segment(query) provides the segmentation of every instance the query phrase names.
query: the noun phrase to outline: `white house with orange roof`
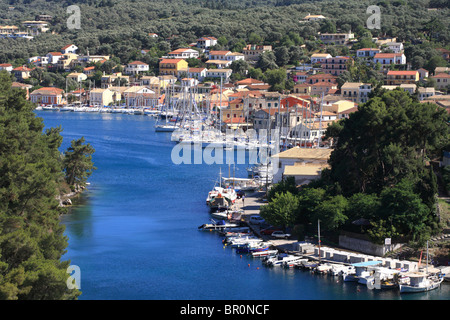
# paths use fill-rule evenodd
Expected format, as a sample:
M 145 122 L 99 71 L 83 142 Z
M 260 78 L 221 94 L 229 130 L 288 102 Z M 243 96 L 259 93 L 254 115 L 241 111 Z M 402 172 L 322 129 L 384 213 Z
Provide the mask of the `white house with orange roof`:
M 176 59 L 182 59 L 197 58 L 199 57 L 199 53 L 197 50 L 186 48 L 181 48 L 170 52 L 167 54 L 167 58 Z
M 12 72 L 13 68 L 14 67 L 10 64 L 6 63 L 2 64 L 0 64 L 0 71 L 3 70 L 5 70 L 9 72 L 10 73 Z
M 198 39 L 197 40 L 196 47 L 203 50 L 203 51 L 207 50 L 211 47 L 217 44 L 217 41 L 218 39 L 214 37 L 205 36 Z
M 406 56 L 402 53 L 376 53 L 374 57 L 374 63 L 379 63 L 384 67 L 386 67 L 392 64 L 395 64 L 402 65 L 406 64 Z
M 143 62 L 139 61 L 134 61 L 132 62 L 127 64 L 127 65 L 125 69 L 125 73 L 130 74 L 137 74 L 149 71 L 149 65 Z

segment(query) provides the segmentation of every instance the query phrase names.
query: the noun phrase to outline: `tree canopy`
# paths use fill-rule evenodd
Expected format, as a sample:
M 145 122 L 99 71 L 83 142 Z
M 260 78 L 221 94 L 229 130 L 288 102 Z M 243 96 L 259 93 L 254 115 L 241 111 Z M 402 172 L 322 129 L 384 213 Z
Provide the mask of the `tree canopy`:
M 34 105 L 27 101 L 23 90 L 11 88 L 11 80 L 8 72 L 2 71 L 0 75 L 0 299 L 31 299 L 35 300 L 46 299 L 75 299 L 81 294 L 77 289 L 69 290 L 66 283 L 69 275 L 66 271 L 71 261 L 60 261 L 69 241 L 64 234 L 64 226 L 60 223 L 59 216 L 67 211 L 60 207 L 57 198 L 63 177 L 60 153 L 58 149 L 62 144 L 61 128 L 44 129 L 43 121 L 33 113 Z

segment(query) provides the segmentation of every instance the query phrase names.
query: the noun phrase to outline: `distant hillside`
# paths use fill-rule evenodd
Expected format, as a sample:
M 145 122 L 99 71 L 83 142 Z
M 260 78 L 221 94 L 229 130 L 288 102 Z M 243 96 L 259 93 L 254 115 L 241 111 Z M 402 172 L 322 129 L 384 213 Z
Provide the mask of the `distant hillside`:
M 41 35 L 31 41 L 15 40 L 0 40 L 0 62 L 12 61 L 46 53 L 73 42 L 85 53 L 88 48 L 91 53 L 120 54 L 124 51 L 148 49 L 156 45 L 169 49 L 187 45 L 201 36 L 210 35 L 226 39 L 228 47 L 233 48 L 249 42 L 250 35 L 255 34 L 261 38 L 261 42 L 275 45 L 281 42 L 283 37 L 290 32 L 295 33 L 307 41 L 315 41 L 314 36 L 323 29 L 323 23 L 301 21 L 307 14 L 323 14 L 331 27 L 339 30 L 356 32 L 357 36 L 367 31 L 366 22 L 369 16 L 366 12 L 368 6 L 374 4 L 372 0 L 358 1 L 354 0 L 320 1 L 285 0 L 221 0 L 217 1 L 203 0 L 72 0 L 63 1 L 40 0 L 12 0 L 0 3 L 0 25 L 20 25 L 23 20 L 34 20 L 38 14 L 52 15 L 50 32 Z M 412 42 L 425 37 L 432 31 L 433 41 L 441 47 L 449 44 L 449 9 L 427 10 L 430 5 L 439 6 L 442 0 L 420 0 L 416 1 L 398 0 L 381 0 L 377 2 L 381 10 L 381 30 L 369 30 L 374 36 L 379 35 L 395 36 L 406 42 Z M 68 18 L 67 7 L 73 4 L 79 5 L 81 12 L 81 30 L 68 30 L 66 22 Z M 159 34 L 159 39 L 157 43 L 147 37 L 150 32 Z M 131 55 L 123 54 L 121 58 L 126 59 Z

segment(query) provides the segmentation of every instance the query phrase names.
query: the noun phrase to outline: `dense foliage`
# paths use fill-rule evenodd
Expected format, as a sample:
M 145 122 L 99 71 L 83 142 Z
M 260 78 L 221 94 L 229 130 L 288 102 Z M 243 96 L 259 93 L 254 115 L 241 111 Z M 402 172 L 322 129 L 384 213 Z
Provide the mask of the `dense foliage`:
M 8 72 L 2 71 L 0 75 L 0 299 L 75 299 L 80 293 L 77 289 L 69 290 L 66 283 L 69 275 L 66 271 L 71 261 L 60 261 L 69 240 L 64 235 L 64 226 L 60 224 L 59 216 L 67 211 L 60 206 L 57 197 L 64 179 L 63 170 L 63 159 L 58 149 L 62 144 L 61 128 L 53 128 L 43 131 L 44 125 L 41 118 L 36 117 L 33 111 L 35 106 L 26 100 L 25 93 L 22 89 L 11 89 L 11 80 Z M 70 159 L 66 157 L 64 165 L 72 166 Z
M 141 60 L 155 67 L 161 54 L 195 42 L 200 36 L 214 36 L 219 39 L 218 48 L 226 48 L 239 52 L 245 44 L 270 44 L 278 48 L 277 65 L 282 68 L 286 63 L 297 63 L 306 57 L 307 52 L 325 49 L 316 38 L 318 32 L 353 31 L 361 40 L 361 44 L 370 45 L 370 37 L 381 35 L 396 37 L 406 44 L 407 59 L 411 59 L 416 44 L 422 43 L 421 59 L 417 58 L 416 64 L 424 64 L 432 57 L 440 55 L 432 48 L 448 46 L 450 35 L 448 26 L 449 16 L 445 1 L 431 0 L 408 1 L 404 0 L 357 1 L 331 0 L 326 1 L 286 0 L 243 1 L 231 0 L 214 1 L 196 0 L 172 0 L 166 1 L 126 0 L 10 0 L 0 3 L 0 18 L 12 25 L 20 25 L 23 20 L 34 20 L 36 15 L 47 14 L 52 16 L 51 31 L 40 35 L 31 41 L 20 39 L 13 41 L 6 39 L 0 40 L 0 61 L 19 64 L 29 57 L 55 51 L 70 43 L 76 44 L 82 53 L 103 54 L 117 57 L 122 64 L 135 60 Z M 381 29 L 367 29 L 366 22 L 370 15 L 366 13 L 367 7 L 376 4 L 381 8 Z M 67 21 L 71 13 L 67 13 L 67 6 L 78 5 L 81 11 L 81 29 L 68 29 Z M 302 19 L 309 14 L 321 14 L 327 17 L 326 22 L 306 22 Z M 346 54 L 346 48 L 330 45 L 326 50 Z M 150 54 L 144 56 L 140 52 L 141 48 L 151 50 Z M 159 37 L 155 39 L 148 36 L 149 32 L 157 33 Z M 434 7 L 441 10 L 427 10 Z

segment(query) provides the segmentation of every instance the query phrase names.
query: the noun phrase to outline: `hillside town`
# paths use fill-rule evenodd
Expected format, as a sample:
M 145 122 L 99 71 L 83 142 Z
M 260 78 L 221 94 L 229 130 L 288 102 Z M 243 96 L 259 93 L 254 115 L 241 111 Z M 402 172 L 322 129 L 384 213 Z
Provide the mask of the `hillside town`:
M 239 259 L 233 259 L 234 267 L 245 262 L 247 272 L 251 266 L 306 270 L 310 274 L 335 277 L 327 286 L 341 286 L 348 291 L 348 283 L 358 284 L 353 296 L 380 288 L 381 299 L 393 298 L 392 292 L 413 293 L 433 291 L 437 298 L 448 295 L 450 244 L 450 53 L 447 32 L 439 32 L 441 0 L 430 0 L 424 14 L 420 6 L 405 1 L 381 1 L 377 5 L 393 10 L 382 18 L 390 21 L 375 31 L 350 14 L 343 17 L 309 3 L 291 4 L 289 0 L 268 0 L 270 5 L 254 5 L 243 16 L 237 7 L 247 5 L 236 0 L 213 2 L 176 0 L 166 9 L 163 1 L 142 17 L 145 1 L 99 0 L 85 3 L 76 1 L 85 10 L 85 30 L 71 29 L 58 10 L 49 9 L 50 3 L 23 14 L 25 3 L 12 1 L 0 23 L 0 132 L 5 144 L 0 214 L 5 236 L 0 241 L 7 277 L 0 273 L 0 299 L 47 298 L 45 290 L 72 300 L 82 293 L 61 280 L 61 295 L 36 284 L 34 259 L 15 254 L 50 249 L 44 256 L 58 261 L 63 256 L 66 240 L 85 241 L 85 247 L 75 245 L 74 261 L 84 268 L 86 283 L 95 287 L 91 272 L 78 253 L 116 262 L 124 257 L 120 270 L 152 270 L 159 277 L 159 267 L 145 259 L 159 252 L 165 273 L 172 257 L 187 264 L 163 281 L 175 279 L 176 297 L 183 297 L 177 277 L 200 287 L 200 279 L 186 277 L 186 267 L 203 275 L 198 257 L 207 251 L 205 262 L 221 266 L 227 250 L 238 253 Z M 85 209 L 88 212 L 75 223 L 98 223 L 88 237 L 84 233 L 73 238 L 71 220 L 66 231 L 62 227 L 66 217 Z M 402 30 L 392 20 L 398 13 L 414 8 L 425 16 L 418 27 Z M 241 22 L 253 14 L 261 21 L 253 30 L 246 20 L 241 33 L 235 29 L 235 20 Z M 222 243 L 215 257 L 207 256 L 214 250 L 204 239 L 219 235 Z M 68 262 L 51 272 L 58 273 L 58 279 L 72 278 Z M 89 253 L 94 248 L 100 252 L 131 244 L 111 260 L 108 254 Z M 133 249 L 146 254 L 136 266 L 131 266 Z M 336 13 L 353 10 L 354 6 L 336 2 Z M 278 28 L 277 23 L 293 11 L 290 23 Z M 260 279 L 253 289 L 258 298 L 261 290 Z M 83 136 L 67 145 L 67 136 Z M 59 244 L 46 233 L 61 235 Z M 235 299 L 235 284 L 226 284 Z M 203 28 L 200 17 L 212 19 Z M 229 279 L 228 267 L 219 272 Z M 225 26 L 215 26 L 220 15 Z M 33 229 L 44 221 L 42 232 Z M 160 291 L 147 297 L 160 299 Z M 179 243 L 187 239 L 192 242 L 184 247 Z M 279 299 L 277 291 L 268 297 Z

